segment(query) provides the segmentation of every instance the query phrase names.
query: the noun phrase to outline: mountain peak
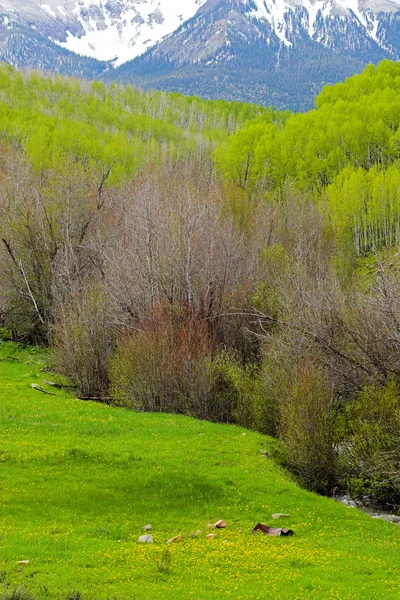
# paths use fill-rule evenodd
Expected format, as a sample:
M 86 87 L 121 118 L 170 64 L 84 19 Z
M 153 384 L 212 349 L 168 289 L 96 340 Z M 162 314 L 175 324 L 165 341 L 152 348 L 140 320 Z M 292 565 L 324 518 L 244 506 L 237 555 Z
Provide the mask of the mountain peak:
M 116 65 L 121 64 L 143 53 L 149 48 L 177 29 L 182 23 L 194 16 L 205 0 L 106 0 L 17 0 L 0 0 L 0 14 L 5 25 L 33 26 L 43 35 L 62 47 L 81 55 L 95 58 L 99 60 L 115 60 Z

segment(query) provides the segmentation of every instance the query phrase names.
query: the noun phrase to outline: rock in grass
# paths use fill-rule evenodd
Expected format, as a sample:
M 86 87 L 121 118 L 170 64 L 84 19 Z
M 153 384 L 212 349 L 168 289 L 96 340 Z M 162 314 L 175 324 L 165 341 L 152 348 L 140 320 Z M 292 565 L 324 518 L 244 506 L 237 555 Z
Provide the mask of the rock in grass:
M 202 535 L 202 531 L 200 530 L 196 530 L 195 532 L 192 532 L 188 535 L 193 539 L 195 539 Z
M 17 564 L 24 565 L 29 565 L 30 563 L 30 561 L 28 560 L 20 560 L 22 561 L 17 561 Z
M 214 527 L 218 529 L 222 529 L 227 527 L 227 523 L 223 520 L 218 520 L 214 525 Z
M 216 534 L 210 533 L 212 534 L 208 534 L 206 537 L 206 539 L 210 539 L 208 540 L 214 539 L 216 538 Z
M 182 535 L 179 535 L 172 538 L 167 541 L 168 545 L 170 543 L 179 543 L 184 541 L 184 539 Z
M 139 543 L 152 543 L 154 542 L 153 537 L 152 535 L 142 535 L 144 536 L 140 536 L 138 540 Z
M 141 529 L 146 532 L 152 531 L 152 526 L 149 524 L 145 526 Z
M 255 534 L 259 532 L 259 531 L 268 536 L 274 537 L 283 536 L 290 536 L 294 535 L 294 531 L 289 529 L 279 528 L 274 528 L 261 523 L 257 523 L 257 525 L 253 528 L 252 533 Z
M 276 513 L 272 515 L 273 520 L 274 519 L 285 518 L 289 518 L 290 516 L 289 514 L 281 513 Z

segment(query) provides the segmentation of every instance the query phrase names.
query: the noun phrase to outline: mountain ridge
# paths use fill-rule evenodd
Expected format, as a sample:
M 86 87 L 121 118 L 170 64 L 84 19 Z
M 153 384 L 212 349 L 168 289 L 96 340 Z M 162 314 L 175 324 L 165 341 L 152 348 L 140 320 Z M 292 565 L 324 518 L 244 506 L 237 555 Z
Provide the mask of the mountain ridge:
M 151 87 L 214 99 L 219 98 L 268 104 L 296 110 L 306 110 L 311 107 L 315 96 L 324 85 L 335 83 L 362 70 L 367 63 L 377 63 L 383 59 L 400 60 L 400 0 L 178 0 L 61 0 L 0 0 L 0 58 L 18 67 L 27 66 L 59 71 L 68 74 L 133 84 L 145 88 Z M 52 60 L 45 59 L 48 52 Z
M 45 0 L 0 0 L 0 18 L 5 26 L 33 27 L 43 36 L 63 48 L 88 57 L 103 61 L 115 60 L 115 64 L 121 64 L 145 52 L 148 46 L 157 43 L 165 36 L 177 29 L 181 23 L 193 16 L 205 0 L 130 0 Z
M 312 23 L 307 10 L 299 2 L 279 3 L 288 7 L 279 24 L 271 18 L 259 18 L 260 0 L 251 0 L 241 3 L 230 0 L 209 0 L 193 18 L 145 54 L 109 73 L 105 76 L 145 87 L 160 87 L 164 89 L 216 98 L 222 94 L 225 99 L 257 102 L 297 110 L 308 110 L 312 105 L 313 99 L 324 85 L 334 83 L 361 71 L 368 62 L 376 63 L 384 59 L 398 60 L 400 56 L 400 12 L 378 13 L 367 12 L 358 17 L 350 8 L 345 15 L 336 13 L 336 9 L 324 16 L 320 7 Z M 336 3 L 316 1 L 313 6 L 335 7 Z M 268 5 L 266 1 L 263 6 L 267 13 Z

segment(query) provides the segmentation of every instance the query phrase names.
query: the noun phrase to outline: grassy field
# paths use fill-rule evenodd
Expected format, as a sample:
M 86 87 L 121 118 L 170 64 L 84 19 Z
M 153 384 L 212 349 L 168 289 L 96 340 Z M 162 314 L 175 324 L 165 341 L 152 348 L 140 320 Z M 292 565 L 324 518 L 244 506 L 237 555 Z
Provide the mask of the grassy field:
M 260 454 L 260 449 L 273 450 L 273 440 L 237 427 L 211 424 L 177 416 L 145 414 L 79 401 L 58 390 L 52 397 L 31 389 L 30 383 L 43 384 L 46 355 L 36 350 L 23 350 L 11 344 L 0 344 L 0 599 L 124 600 L 178 599 L 338 599 L 387 600 L 400 598 L 400 528 L 302 490 L 272 460 Z M 259 521 L 272 525 L 271 513 L 284 512 L 292 515 L 283 523 L 295 531 L 293 538 L 272 538 L 251 534 L 252 527 Z M 136 543 L 142 527 L 151 522 L 155 544 L 146 546 Z M 207 524 L 223 518 L 230 527 L 217 532 L 216 539 L 207 540 Z M 166 540 L 182 532 L 184 542 L 166 546 Z M 199 529 L 204 533 L 193 540 L 188 534 Z M 29 559 L 29 565 L 17 563 Z

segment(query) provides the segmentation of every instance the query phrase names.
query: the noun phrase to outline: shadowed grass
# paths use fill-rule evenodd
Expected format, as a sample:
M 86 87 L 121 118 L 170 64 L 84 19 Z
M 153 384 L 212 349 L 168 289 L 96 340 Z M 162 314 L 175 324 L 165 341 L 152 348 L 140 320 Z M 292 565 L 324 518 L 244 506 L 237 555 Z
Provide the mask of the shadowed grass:
M 54 598 L 88 600 L 213 599 L 218 598 L 251 599 L 325 599 L 394 600 L 400 598 L 400 529 L 299 489 L 281 468 L 260 454 L 261 447 L 273 452 L 273 439 L 232 426 L 222 426 L 171 415 L 138 414 L 122 409 L 79 401 L 58 390 L 55 396 L 47 396 L 30 388 L 31 382 L 41 384 L 51 376 L 40 371 L 46 364 L 46 354 L 34 349 L 22 349 L 9 343 L 0 345 L 0 499 L 1 503 L 0 540 L 0 600 L 20 600 Z M 251 529 L 259 520 L 270 525 L 273 512 L 291 513 L 284 524 L 297 532 L 293 538 L 269 538 L 251 535 Z M 228 529 L 217 532 L 216 540 L 206 540 L 207 524 L 222 518 L 229 523 Z M 167 540 L 182 532 L 185 542 L 170 546 L 170 564 L 161 567 Z M 153 525 L 154 545 L 141 545 L 136 542 L 147 522 Z M 197 540 L 187 536 L 198 528 L 204 532 Z M 29 565 L 17 563 L 29 559 Z

